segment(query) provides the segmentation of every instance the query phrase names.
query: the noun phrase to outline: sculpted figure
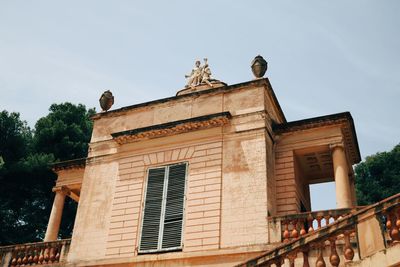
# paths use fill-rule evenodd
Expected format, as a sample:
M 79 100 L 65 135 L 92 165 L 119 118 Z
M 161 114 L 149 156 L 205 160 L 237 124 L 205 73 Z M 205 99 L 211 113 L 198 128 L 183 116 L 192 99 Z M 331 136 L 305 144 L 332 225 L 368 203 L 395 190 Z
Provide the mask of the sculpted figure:
M 217 81 L 211 77 L 211 71 L 208 64 L 208 59 L 204 57 L 204 64 L 205 65 L 201 66 L 201 62 L 198 60 L 196 60 L 195 65 L 190 74 L 184 76 L 189 79 L 185 87 L 187 88 L 189 87 L 193 88 L 201 84 L 206 84 L 210 86 L 211 87 L 213 87 L 211 81 Z
M 202 67 L 199 65 L 201 64 L 199 60 L 198 59 L 195 63 L 195 67 L 194 67 L 189 75 L 185 75 L 186 78 L 188 78 L 188 81 L 186 86 L 184 87 L 192 87 L 196 86 L 200 84 L 202 77 L 201 79 L 202 71 Z
M 205 83 L 212 87 L 214 87 L 213 86 L 210 81 L 211 81 L 211 71 L 209 67 L 207 58 L 204 58 L 204 65 L 202 69 L 202 76 L 201 83 Z

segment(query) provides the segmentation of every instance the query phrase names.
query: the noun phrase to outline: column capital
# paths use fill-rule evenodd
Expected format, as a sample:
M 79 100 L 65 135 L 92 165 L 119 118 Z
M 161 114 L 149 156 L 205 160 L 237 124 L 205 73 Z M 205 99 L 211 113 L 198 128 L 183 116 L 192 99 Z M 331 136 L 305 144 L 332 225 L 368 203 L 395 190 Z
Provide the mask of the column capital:
M 339 142 L 335 143 L 329 144 L 329 147 L 331 151 L 332 151 L 337 148 L 340 148 L 344 150 L 345 148 L 344 143 L 342 142 Z
M 71 189 L 66 186 L 63 186 L 59 187 L 53 187 L 52 191 L 57 194 L 60 194 L 64 196 L 68 196 L 72 199 L 77 202 L 79 202 L 79 198 L 80 198 L 79 194 L 74 193 Z
M 60 193 L 65 195 L 69 195 L 70 191 L 70 189 L 68 187 L 64 186 L 59 186 L 57 187 L 58 186 L 52 188 L 52 192 L 56 193 Z

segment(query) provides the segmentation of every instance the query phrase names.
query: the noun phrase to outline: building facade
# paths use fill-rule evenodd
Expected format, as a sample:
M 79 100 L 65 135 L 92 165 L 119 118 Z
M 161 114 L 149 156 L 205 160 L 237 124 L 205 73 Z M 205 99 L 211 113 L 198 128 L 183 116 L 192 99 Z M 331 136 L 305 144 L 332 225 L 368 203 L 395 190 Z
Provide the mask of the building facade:
M 392 225 L 382 231 L 380 216 L 384 216 L 395 225 L 400 219 L 398 212 L 399 197 L 388 200 L 375 207 L 356 207 L 353 166 L 361 160 L 352 116 L 347 112 L 287 123 L 268 78 L 258 78 L 247 82 L 232 85 L 210 80 L 189 86 L 172 97 L 98 113 L 93 118 L 94 125 L 87 158 L 59 163 L 53 167 L 58 177 L 54 188 L 55 198 L 44 243 L 37 245 L 30 244 L 4 251 L 2 258 L 5 267 L 36 263 L 72 266 L 235 266 L 279 266 L 283 264 L 294 266 L 322 265 L 321 260 L 336 267 L 335 254 L 341 265 L 368 266 L 365 259 L 383 252 L 396 255 L 400 247 L 394 246 L 397 236 L 391 233 Z M 320 183 L 335 181 L 337 210 L 311 212 L 310 184 Z M 71 240 L 56 241 L 65 197 L 70 197 L 79 203 L 73 233 Z M 358 230 L 373 231 L 370 236 L 359 238 Z M 398 264 L 400 257 L 389 259 L 385 255 L 385 261 Z M 369 224 L 359 226 L 359 217 Z

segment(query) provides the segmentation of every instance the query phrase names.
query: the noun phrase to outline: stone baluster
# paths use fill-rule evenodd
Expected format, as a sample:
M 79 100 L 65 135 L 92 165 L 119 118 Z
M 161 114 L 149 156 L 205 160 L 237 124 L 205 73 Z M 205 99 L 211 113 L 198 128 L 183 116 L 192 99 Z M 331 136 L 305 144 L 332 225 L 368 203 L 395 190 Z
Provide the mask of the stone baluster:
M 295 260 L 297 256 L 297 252 L 295 250 L 295 252 L 288 254 L 287 258 L 289 259 L 289 266 L 291 267 L 295 267 Z
M 389 211 L 385 213 L 386 219 L 386 228 L 389 235 L 392 241 L 394 240 L 394 236 L 396 235 L 395 225 L 395 221 L 396 221 L 394 217 L 394 213 L 391 211 Z
M 12 258 L 10 263 L 10 267 L 13 267 L 17 265 L 17 250 L 16 247 L 12 253 Z
M 300 222 L 301 229 L 300 230 L 300 236 L 302 236 L 306 234 L 307 232 L 305 228 L 306 222 L 308 220 L 304 219 L 301 219 Z
M 46 247 L 44 249 L 44 261 L 46 264 L 49 260 L 49 249 L 50 248 Z
M 17 250 L 17 266 L 20 266 L 22 263 L 22 247 L 18 247 Z
M 55 253 L 55 262 L 59 262 L 60 258 L 60 254 L 62 247 L 62 245 L 60 245 L 56 248 Z
M 395 208 L 397 209 L 397 217 L 396 224 L 395 224 L 397 228 L 398 233 L 397 238 L 395 241 L 396 242 L 400 242 L 400 237 L 399 233 L 400 229 L 400 209 L 399 207 Z M 395 213 L 396 215 L 396 212 Z
M 30 247 L 28 255 L 28 263 L 31 264 L 33 263 L 34 251 L 34 247 Z
M 295 220 L 292 221 L 293 228 L 291 232 L 291 238 L 295 238 L 294 239 L 298 238 L 297 222 L 296 218 Z
M 283 223 L 284 225 L 283 240 L 284 242 L 288 242 L 289 240 L 290 234 L 288 228 L 288 223 L 289 225 L 288 221 L 284 221 Z
M 45 252 L 42 246 L 40 249 L 39 247 L 39 258 L 38 263 L 41 264 L 43 263 L 44 259 L 44 252 Z
M 332 266 L 336 267 L 339 266 L 340 260 L 339 256 L 337 252 L 336 247 L 335 238 L 332 238 L 328 241 L 330 242 L 331 254 L 329 260 Z
M 314 230 L 313 225 L 314 217 L 313 219 L 312 217 L 308 219 L 309 228 L 308 229 L 308 233 L 315 231 Z
M 323 242 L 322 242 L 319 247 L 319 251 L 318 256 L 316 262 L 316 267 L 326 267 L 326 266 L 323 256 L 323 252 L 324 246 Z
M 385 223 L 386 231 L 390 238 L 390 233 L 392 225 L 391 216 L 390 218 L 390 213 L 388 211 L 384 211 L 383 214 L 384 217 L 386 221 Z
M 37 264 L 39 260 L 39 253 L 40 249 L 39 251 L 37 248 L 35 248 L 33 254 L 34 252 L 33 263 L 36 264 Z
M 389 230 L 389 234 L 392 240 L 392 242 L 398 242 L 400 239 L 399 230 L 398 225 L 400 225 L 400 221 L 398 224 L 398 220 L 400 220 L 400 218 L 396 218 L 396 212 L 394 209 L 390 211 L 387 217 L 388 218 L 387 225 L 387 229 Z
M 333 215 L 334 222 L 336 222 L 339 218 L 338 214 L 337 216 L 336 214 L 334 217 Z
M 329 221 L 331 217 L 330 214 L 328 214 L 324 216 L 325 222 L 325 226 L 329 225 L 331 223 Z
M 26 246 L 22 253 L 21 258 L 22 256 L 22 262 L 25 266 L 28 262 L 28 256 L 29 250 L 29 246 Z
M 55 248 L 52 246 L 50 246 L 49 251 L 49 260 L 50 262 L 54 262 L 55 260 Z
M 303 253 L 303 267 L 310 267 L 308 257 L 308 251 L 304 250 L 306 251 L 301 252 Z
M 344 248 L 344 255 L 346 262 L 352 261 L 354 257 L 354 251 L 350 243 L 350 236 L 351 232 L 346 231 L 344 234 L 345 247 Z

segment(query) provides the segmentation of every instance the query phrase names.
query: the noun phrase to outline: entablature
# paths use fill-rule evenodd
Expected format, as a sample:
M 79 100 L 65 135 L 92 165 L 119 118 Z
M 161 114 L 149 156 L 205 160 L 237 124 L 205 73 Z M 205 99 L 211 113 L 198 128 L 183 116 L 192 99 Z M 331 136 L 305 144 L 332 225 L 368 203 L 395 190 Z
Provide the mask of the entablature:
M 114 140 L 119 144 L 121 144 L 148 139 L 162 137 L 184 133 L 195 130 L 202 130 L 211 128 L 216 127 L 220 127 L 226 125 L 231 117 L 231 114 L 228 112 L 222 112 L 220 113 L 212 114 L 188 119 L 175 121 L 141 128 L 119 132 L 111 134 Z
M 334 114 L 280 124 L 273 125 L 273 130 L 278 139 L 283 147 L 287 146 L 296 149 L 300 149 L 312 146 L 317 146 L 326 145 L 331 146 L 336 144 L 340 144 L 344 146 L 346 150 L 346 153 L 351 164 L 355 164 L 361 161 L 361 157 L 360 153 L 354 123 L 351 114 L 348 112 Z

